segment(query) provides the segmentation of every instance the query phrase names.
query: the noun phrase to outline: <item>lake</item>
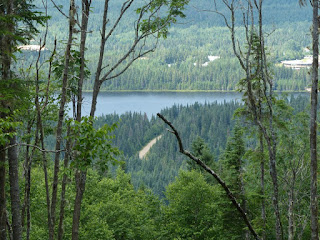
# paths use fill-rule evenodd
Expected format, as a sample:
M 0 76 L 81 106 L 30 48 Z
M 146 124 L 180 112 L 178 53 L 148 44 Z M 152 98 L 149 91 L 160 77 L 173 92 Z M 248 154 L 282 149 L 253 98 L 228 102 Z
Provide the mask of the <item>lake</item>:
M 234 101 L 241 101 L 242 94 L 238 92 L 103 92 L 99 94 L 96 113 L 97 116 L 116 113 L 120 115 L 126 112 L 130 112 L 146 113 L 148 117 L 155 115 L 163 109 L 167 107 L 171 107 L 175 104 L 184 106 L 193 104 L 196 102 L 203 104 L 216 102 L 220 103 Z M 83 110 L 83 115 L 88 115 L 90 112 L 92 93 L 84 93 Z M 293 95 L 298 95 L 302 94 L 308 96 L 310 93 L 293 93 Z
M 120 115 L 126 112 L 130 112 L 146 113 L 148 117 L 155 115 L 163 109 L 167 107 L 171 107 L 175 104 L 184 106 L 193 104 L 197 102 L 202 104 L 216 102 L 220 103 L 241 100 L 242 93 L 234 92 L 103 92 L 99 94 L 96 113 L 97 116 L 116 113 Z M 84 93 L 83 108 L 83 115 L 88 115 L 90 112 L 92 93 Z

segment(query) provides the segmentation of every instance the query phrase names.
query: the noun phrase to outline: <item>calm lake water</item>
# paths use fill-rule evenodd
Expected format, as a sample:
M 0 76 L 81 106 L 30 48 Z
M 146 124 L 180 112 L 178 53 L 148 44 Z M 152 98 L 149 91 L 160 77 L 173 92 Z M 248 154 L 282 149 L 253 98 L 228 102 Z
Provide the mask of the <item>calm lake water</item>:
M 126 112 L 130 112 L 146 113 L 148 117 L 155 115 L 163 109 L 167 107 L 171 107 L 175 104 L 184 106 L 193 104 L 197 102 L 202 104 L 216 102 L 220 103 L 234 101 L 240 101 L 242 96 L 240 93 L 220 92 L 183 92 L 185 93 L 177 92 L 108 92 L 104 92 L 99 94 L 96 113 L 97 116 L 116 113 L 120 115 Z M 83 112 L 84 115 L 88 115 L 90 112 L 92 93 L 84 93 Z
M 170 107 L 176 104 L 185 106 L 193 104 L 197 102 L 202 104 L 216 102 L 220 103 L 234 101 L 241 101 L 242 94 L 237 92 L 161 92 L 104 92 L 99 94 L 96 113 L 97 116 L 116 113 L 120 115 L 126 112 L 130 112 L 146 113 L 148 117 L 155 115 L 163 109 L 167 107 Z M 84 93 L 83 112 L 84 115 L 88 115 L 90 112 L 92 93 Z M 292 95 L 304 95 L 308 96 L 309 93 L 295 93 Z

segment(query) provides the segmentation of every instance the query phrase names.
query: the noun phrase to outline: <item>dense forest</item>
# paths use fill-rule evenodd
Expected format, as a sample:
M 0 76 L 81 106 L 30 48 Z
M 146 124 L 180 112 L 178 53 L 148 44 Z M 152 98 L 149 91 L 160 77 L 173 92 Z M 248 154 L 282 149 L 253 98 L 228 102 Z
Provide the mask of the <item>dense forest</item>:
M 102 90 L 213 90 L 232 91 L 237 90 L 237 82 L 243 75 L 239 64 L 233 54 L 228 29 L 224 24 L 223 18 L 213 12 L 208 12 L 200 10 L 211 10 L 215 7 L 213 1 L 205 0 L 198 1 L 194 0 L 185 9 L 186 18 L 178 19 L 178 24 L 172 25 L 166 39 L 159 39 L 157 50 L 145 57 L 140 58 L 123 74 L 118 77 L 116 81 L 106 81 L 102 86 Z M 310 55 L 311 41 L 310 36 L 310 17 L 311 11 L 310 7 L 300 8 L 298 1 L 277 1 L 267 0 L 264 4 L 265 20 L 267 36 L 265 41 L 270 55 L 269 60 L 274 65 L 272 69 L 275 77 L 275 89 L 281 91 L 303 91 L 310 86 L 306 69 L 295 70 L 281 66 L 281 60 L 288 60 L 301 59 L 305 56 Z M 135 15 L 133 10 L 124 15 L 124 20 L 119 25 L 116 33 L 108 39 L 109 43 L 106 47 L 108 63 L 117 61 L 113 56 L 117 55 L 124 51 L 131 43 L 134 32 L 133 24 Z M 95 67 L 95 60 L 99 55 L 99 29 L 96 23 L 101 21 L 101 9 L 103 9 L 103 1 L 93 1 L 91 17 L 88 28 L 88 42 L 87 65 L 91 73 Z M 67 40 L 63 29 L 67 29 L 67 23 L 61 18 L 61 14 L 51 6 L 47 11 L 51 18 L 49 22 L 50 30 L 48 34 L 46 48 L 53 50 L 54 36 L 60 41 L 56 47 L 63 52 L 63 41 Z M 114 21 L 121 6 L 121 1 L 110 1 L 109 21 Z M 94 76 L 92 75 L 84 84 L 84 90 L 92 91 Z M 37 59 L 37 54 L 24 52 L 25 60 L 33 60 Z M 59 0 L 55 4 L 63 6 L 62 10 L 67 10 L 68 2 Z M 220 58 L 210 62 L 207 56 L 219 56 Z M 218 9 L 223 9 L 223 5 L 218 1 Z M 30 44 L 39 44 L 36 39 Z
M 319 240 L 318 199 L 318 140 L 317 125 L 318 105 L 319 27 L 318 0 L 309 1 L 273 0 L 121 0 L 54 0 L 50 1 L 30 0 L 5 0 L 0 6 L 0 240 L 41 239 L 169 239 L 242 239 L 283 240 L 306 239 Z M 128 112 L 121 115 L 116 114 L 96 116 L 98 96 L 103 90 L 160 90 L 238 91 L 242 93 L 242 101 L 218 103 L 193 104 L 188 106 L 174 105 L 149 118 L 143 113 Z M 301 59 L 306 56 L 312 61 L 312 67 L 299 69 L 286 68 L 280 64 L 282 60 Z M 83 111 L 84 91 L 92 91 L 92 100 L 88 116 Z M 306 87 L 311 89 L 310 99 L 298 94 L 292 95 L 276 91 L 304 91 Z M 156 139 L 155 144 L 141 157 L 140 151 Z

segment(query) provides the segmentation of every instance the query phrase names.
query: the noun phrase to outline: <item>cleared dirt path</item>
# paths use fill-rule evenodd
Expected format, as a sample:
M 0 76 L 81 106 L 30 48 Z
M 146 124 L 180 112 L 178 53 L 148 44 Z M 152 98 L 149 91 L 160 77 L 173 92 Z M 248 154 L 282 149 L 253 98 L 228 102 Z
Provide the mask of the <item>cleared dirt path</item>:
M 162 135 L 159 136 L 151 140 L 139 153 L 139 158 L 142 159 L 145 157 L 145 156 L 149 151 L 154 144 L 160 139 L 161 139 Z

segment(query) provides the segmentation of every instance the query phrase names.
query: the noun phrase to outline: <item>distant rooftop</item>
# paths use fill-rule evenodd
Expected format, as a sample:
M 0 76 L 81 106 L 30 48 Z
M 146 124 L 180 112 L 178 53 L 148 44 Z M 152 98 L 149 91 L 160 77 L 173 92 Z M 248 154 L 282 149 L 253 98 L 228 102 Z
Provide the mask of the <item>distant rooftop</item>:
M 44 47 L 40 48 L 42 47 L 39 45 L 21 45 L 23 46 L 18 46 L 18 49 L 23 50 L 33 51 L 37 51 L 42 50 L 40 51 L 48 50 L 48 49 Z
M 293 60 L 289 60 L 281 61 L 282 64 L 286 67 L 295 69 L 306 68 L 310 68 L 312 65 L 312 56 L 307 56 L 300 60 L 299 59 Z

